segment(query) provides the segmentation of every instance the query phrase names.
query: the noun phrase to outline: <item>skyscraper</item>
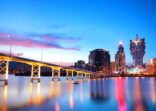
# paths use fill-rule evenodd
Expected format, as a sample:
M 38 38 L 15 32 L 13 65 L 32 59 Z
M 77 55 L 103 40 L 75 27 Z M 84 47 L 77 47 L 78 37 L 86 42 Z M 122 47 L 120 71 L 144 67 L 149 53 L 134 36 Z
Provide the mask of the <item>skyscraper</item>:
M 125 68 L 125 62 L 126 64 L 125 60 L 126 62 L 125 58 L 125 54 L 123 44 L 120 40 L 118 47 L 118 50 L 116 54 L 115 55 L 115 66 L 116 70 L 121 71 L 123 71 Z
M 75 64 L 75 68 L 84 69 L 86 64 L 85 65 L 85 61 L 81 60 L 77 61 Z
M 134 63 L 135 67 L 136 66 L 142 67 L 143 65 L 143 59 L 145 52 L 145 39 L 144 38 L 142 39 L 137 36 L 139 35 L 136 35 L 136 39 L 134 40 L 130 40 L 130 49 L 131 53 Z
M 89 60 L 89 64 L 92 66 L 96 66 L 97 70 L 98 71 L 102 71 L 100 72 L 107 73 L 107 75 L 110 71 L 110 56 L 109 52 L 104 50 L 105 49 L 96 49 L 92 51 L 90 51 Z
M 156 75 L 156 58 L 153 58 L 152 60 L 151 58 L 147 65 L 146 68 L 147 66 L 147 70 L 148 74 L 152 74 Z

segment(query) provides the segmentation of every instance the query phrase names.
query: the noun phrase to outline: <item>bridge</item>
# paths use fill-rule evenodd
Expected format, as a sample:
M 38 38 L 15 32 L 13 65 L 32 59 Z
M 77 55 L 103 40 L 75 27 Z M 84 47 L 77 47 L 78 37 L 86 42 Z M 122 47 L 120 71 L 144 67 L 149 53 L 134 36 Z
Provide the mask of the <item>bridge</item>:
M 80 69 L 70 67 L 60 66 L 62 65 L 57 65 L 45 62 L 35 60 L 21 57 L 14 56 L 10 56 L 6 54 L 0 53 L 0 81 L 4 81 L 4 85 L 8 85 L 9 66 L 9 62 L 12 61 L 23 63 L 27 64 L 31 66 L 31 82 L 36 81 L 40 82 L 41 68 L 43 66 L 47 67 L 52 69 L 52 80 L 53 82 L 56 78 L 59 82 L 60 81 L 60 77 L 61 75 L 60 70 L 63 69 L 66 71 L 66 80 L 72 79 L 73 81 L 73 76 L 75 71 L 77 75 L 77 78 L 83 77 L 87 78 L 91 78 L 90 77 L 93 73 L 93 72 Z

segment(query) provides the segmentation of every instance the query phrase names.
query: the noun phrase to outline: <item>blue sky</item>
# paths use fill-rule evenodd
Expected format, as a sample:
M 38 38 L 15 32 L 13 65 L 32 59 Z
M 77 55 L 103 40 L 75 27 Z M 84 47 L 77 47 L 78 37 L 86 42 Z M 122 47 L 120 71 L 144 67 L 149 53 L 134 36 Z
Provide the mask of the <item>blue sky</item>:
M 10 39 L 11 37 L 13 44 L 12 53 L 23 53 L 23 56 L 31 58 L 41 60 L 41 53 L 43 53 L 43 60 L 50 62 L 59 62 L 60 64 L 71 63 L 76 61 L 82 59 L 88 62 L 89 51 L 98 48 L 102 48 L 106 50 L 110 51 L 111 57 L 111 61 L 114 61 L 114 55 L 117 50 L 118 41 L 123 41 L 125 49 L 126 55 L 126 60 L 128 63 L 132 62 L 132 58 L 130 54 L 129 45 L 129 40 L 134 39 L 137 32 L 140 37 L 144 37 L 146 42 L 146 54 L 144 60 L 146 62 L 151 58 L 156 57 L 155 49 L 156 47 L 155 41 L 156 39 L 156 0 L 0 0 L 0 37 L 1 39 L 0 44 L 1 46 L 0 51 L 5 52 L 9 51 Z M 10 35 L 9 39 L 6 35 Z

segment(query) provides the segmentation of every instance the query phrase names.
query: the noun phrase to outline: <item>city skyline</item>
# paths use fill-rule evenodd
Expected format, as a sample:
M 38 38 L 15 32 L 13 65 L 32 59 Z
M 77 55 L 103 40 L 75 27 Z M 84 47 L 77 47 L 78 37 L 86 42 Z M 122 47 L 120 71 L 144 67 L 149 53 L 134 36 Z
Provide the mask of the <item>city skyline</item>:
M 1 52 L 9 52 L 11 38 L 12 40 L 12 53 L 23 53 L 25 57 L 41 60 L 41 56 L 43 56 L 43 61 L 55 62 L 63 64 L 66 63 L 73 63 L 79 60 L 85 60 L 85 62 L 88 62 L 89 51 L 94 50 L 92 49 L 102 48 L 110 52 L 112 62 L 116 58 L 114 57 L 117 50 L 118 41 L 123 41 L 123 45 L 125 49 L 126 59 L 126 63 L 133 63 L 129 48 L 130 40 L 134 39 L 137 32 L 141 38 L 145 38 L 146 46 L 147 46 L 144 61 L 145 62 L 149 61 L 150 58 L 156 57 L 155 50 L 156 44 L 154 44 L 156 33 L 155 31 L 156 17 L 154 14 L 156 9 L 154 8 L 155 2 L 152 0 L 144 0 L 141 2 L 134 0 L 123 2 L 122 0 L 114 1 L 115 0 L 107 1 L 97 0 L 96 3 L 92 1 L 87 0 L 83 1 L 60 0 L 61 2 L 53 0 L 41 1 L 42 0 L 34 1 L 30 0 L 24 1 L 17 0 L 13 1 L 9 0 L 2 0 L 0 4 L 0 14 L 0 42 Z M 11 36 L 8 39 L 8 33 Z

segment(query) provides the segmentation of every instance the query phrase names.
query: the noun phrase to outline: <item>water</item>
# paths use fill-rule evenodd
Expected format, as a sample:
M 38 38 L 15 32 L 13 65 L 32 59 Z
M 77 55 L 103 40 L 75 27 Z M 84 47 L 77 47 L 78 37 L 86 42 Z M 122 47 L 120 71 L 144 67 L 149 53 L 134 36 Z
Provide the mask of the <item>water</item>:
M 61 78 L 61 82 L 51 82 L 51 78 L 45 77 L 41 77 L 41 83 L 30 83 L 30 77 L 23 77 L 9 76 L 9 85 L 4 87 L 1 83 L 0 88 L 0 111 L 8 111 L 6 110 L 13 111 L 156 111 L 156 78 L 111 78 L 107 79 L 89 80 L 79 80 L 80 84 L 73 84 L 73 81 L 66 81 L 65 78 Z

